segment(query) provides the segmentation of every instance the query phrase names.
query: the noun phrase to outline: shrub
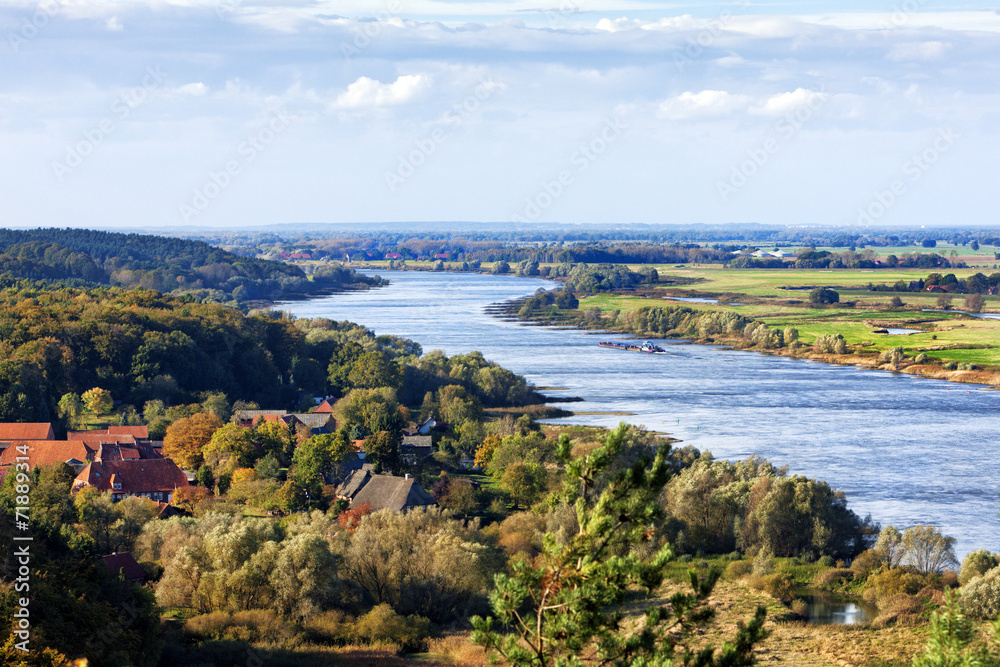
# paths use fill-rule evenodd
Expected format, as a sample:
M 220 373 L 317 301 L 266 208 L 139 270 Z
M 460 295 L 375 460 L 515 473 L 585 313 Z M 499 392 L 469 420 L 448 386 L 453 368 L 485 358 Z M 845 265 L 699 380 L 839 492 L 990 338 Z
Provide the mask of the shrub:
M 818 559 L 817 563 L 825 567 L 833 567 L 835 562 L 831 556 L 827 555 L 823 555 Z
M 922 364 L 926 362 L 928 358 L 926 354 L 927 353 L 920 352 L 914 359 L 915 363 L 920 364 Z
M 949 370 L 950 371 L 955 370 L 959 367 L 958 366 L 955 362 L 948 362 L 943 364 L 942 368 L 945 370 Z
M 750 582 L 750 586 L 767 594 L 783 602 L 791 601 L 794 597 L 795 589 L 795 583 L 793 577 L 788 573 L 782 572 L 768 575 L 756 575 L 751 578 Z
M 295 635 L 294 628 L 281 619 L 274 611 L 259 609 L 231 613 L 227 612 L 215 612 L 193 617 L 185 623 L 185 630 L 206 639 L 240 641 L 255 643 L 264 641 L 281 644 L 291 641 Z
M 863 597 L 866 601 L 874 602 L 881 608 L 886 601 L 896 594 L 905 593 L 912 595 L 918 592 L 925 584 L 924 578 L 918 575 L 899 568 L 895 568 L 880 572 L 869 577 L 864 588 Z
M 798 599 L 794 599 L 791 604 L 790 607 L 793 613 L 797 616 L 804 618 L 808 616 L 808 604 L 804 600 Z
M 882 568 L 885 564 L 885 559 L 883 555 L 872 549 L 869 549 L 864 551 L 855 558 L 851 565 L 851 569 L 854 574 L 855 579 L 865 579 L 873 573 Z
M 360 639 L 370 644 L 392 644 L 407 653 L 424 649 L 425 640 L 430 634 L 430 620 L 416 615 L 404 616 L 399 615 L 388 605 L 384 603 L 375 607 L 355 622 L 355 635 Z
M 311 642 L 321 644 L 346 644 L 352 636 L 354 628 L 352 620 L 339 610 L 332 610 L 307 616 L 303 622 L 302 626 Z
M 894 622 L 910 619 L 920 614 L 924 608 L 920 599 L 913 595 L 905 593 L 897 593 L 883 600 L 879 607 L 879 614 L 875 621 L 877 625 L 884 626 Z
M 982 576 L 973 577 L 961 590 L 961 603 L 965 612 L 971 616 L 986 619 L 996 619 L 1000 613 L 1000 567 L 995 567 Z
M 817 574 L 813 582 L 815 586 L 827 586 L 835 583 L 840 584 L 845 583 L 853 579 L 854 573 L 851 569 L 841 568 L 831 568 Z
M 750 574 L 752 570 L 752 563 L 749 561 L 733 561 L 727 565 L 725 572 L 726 579 L 735 580 L 746 576 Z

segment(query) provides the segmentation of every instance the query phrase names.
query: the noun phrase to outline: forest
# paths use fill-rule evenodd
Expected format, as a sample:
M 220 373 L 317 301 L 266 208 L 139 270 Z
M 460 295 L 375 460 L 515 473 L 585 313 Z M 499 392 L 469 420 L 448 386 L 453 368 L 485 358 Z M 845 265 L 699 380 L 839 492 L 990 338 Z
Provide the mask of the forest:
M 270 301 L 356 286 L 371 286 L 381 284 L 379 279 L 358 274 L 349 268 L 324 271 L 308 279 L 301 269 L 281 262 L 238 256 L 200 241 L 139 234 L 127 234 L 79 229 L 46 229 L 20 230 L 0 229 L 0 279 L 42 281 L 68 286 L 114 285 L 127 288 L 140 287 L 183 296 L 187 295 L 200 301 L 239 304 Z

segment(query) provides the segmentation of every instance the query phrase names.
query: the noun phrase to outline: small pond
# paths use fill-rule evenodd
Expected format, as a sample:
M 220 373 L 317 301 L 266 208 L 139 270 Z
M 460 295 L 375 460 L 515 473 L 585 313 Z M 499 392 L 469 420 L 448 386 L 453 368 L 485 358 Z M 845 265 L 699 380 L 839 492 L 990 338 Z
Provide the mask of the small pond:
M 886 333 L 889 335 L 908 335 L 918 333 L 922 333 L 922 330 L 917 329 L 903 328 L 893 328 L 891 327 L 886 329 Z
M 807 623 L 813 625 L 831 624 L 836 625 L 849 625 L 867 622 L 877 616 L 877 608 L 858 599 L 834 595 L 826 592 L 813 590 L 798 596 L 807 606 Z

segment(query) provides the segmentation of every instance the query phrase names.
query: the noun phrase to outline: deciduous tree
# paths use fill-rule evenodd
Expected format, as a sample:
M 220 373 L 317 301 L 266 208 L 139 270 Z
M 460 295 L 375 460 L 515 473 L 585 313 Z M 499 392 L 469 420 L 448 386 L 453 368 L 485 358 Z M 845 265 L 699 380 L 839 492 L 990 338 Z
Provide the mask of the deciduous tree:
M 221 421 L 215 414 L 197 413 L 190 417 L 177 420 L 168 427 L 164 441 L 164 454 L 173 459 L 180 467 L 188 469 L 196 469 L 203 461 L 202 450 L 209 442 L 214 434 L 222 425 Z

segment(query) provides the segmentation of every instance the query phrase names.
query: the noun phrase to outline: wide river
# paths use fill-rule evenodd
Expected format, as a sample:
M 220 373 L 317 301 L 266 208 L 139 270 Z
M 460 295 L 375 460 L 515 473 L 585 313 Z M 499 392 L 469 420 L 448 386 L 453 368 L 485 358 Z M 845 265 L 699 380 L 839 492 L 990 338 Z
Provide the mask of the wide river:
M 600 348 L 596 342 L 616 336 L 597 336 L 577 331 L 518 325 L 488 316 L 483 307 L 556 285 L 550 281 L 506 276 L 390 271 L 380 273 L 392 283 L 383 288 L 282 304 L 278 307 L 301 317 L 320 317 L 357 322 L 375 330 L 416 340 L 426 352 L 438 348 L 450 355 L 474 350 L 522 375 L 535 386 L 566 387 L 549 395 L 580 396 L 585 402 L 565 405 L 580 412 L 628 412 L 630 416 L 577 415 L 567 422 L 611 427 L 623 420 L 667 433 L 719 458 L 740 459 L 755 453 L 790 471 L 823 480 L 846 493 L 850 507 L 862 516 L 869 513 L 883 525 L 934 524 L 956 539 L 959 558 L 975 548 L 1000 549 L 998 494 L 1000 487 L 1000 392 L 975 386 L 731 350 L 665 341 L 668 354 L 650 355 Z

